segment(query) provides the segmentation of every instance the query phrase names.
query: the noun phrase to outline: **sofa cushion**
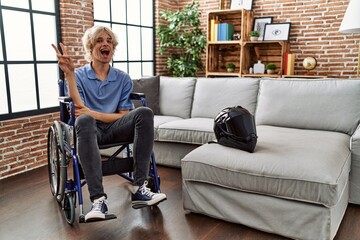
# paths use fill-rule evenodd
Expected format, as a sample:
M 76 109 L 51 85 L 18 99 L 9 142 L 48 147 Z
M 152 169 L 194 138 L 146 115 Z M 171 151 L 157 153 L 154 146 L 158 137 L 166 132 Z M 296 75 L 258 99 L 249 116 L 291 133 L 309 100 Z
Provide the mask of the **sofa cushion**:
M 214 123 L 213 119 L 205 118 L 189 118 L 191 119 L 186 119 L 168 122 L 163 124 L 159 125 L 157 131 L 158 138 L 156 139 L 159 141 L 176 142 L 194 144 L 203 144 L 216 139 L 213 130 L 213 123 Z
M 200 117 L 215 118 L 218 113 L 225 108 L 239 105 L 247 109 L 253 114 L 255 113 L 259 83 L 259 79 L 249 78 L 198 78 L 195 88 L 193 104 L 191 115 L 191 117 Z
M 192 151 L 182 159 L 182 171 L 183 179 L 189 181 L 196 181 L 220 186 L 237 190 L 263 194 L 283 198 L 319 204 L 330 207 L 335 205 L 341 197 L 349 178 L 350 165 L 349 136 L 342 133 L 326 131 L 294 129 L 268 126 L 258 126 L 257 130 L 259 138 L 254 154 L 216 144 L 206 144 Z
M 153 110 L 154 114 L 160 114 L 159 99 L 160 82 L 160 78 L 159 76 L 155 76 L 153 77 L 149 77 L 138 79 L 134 79 L 133 82 L 133 92 L 137 92 L 144 93 L 147 104 L 147 106 Z M 134 102 L 135 107 L 141 106 L 141 102 L 137 101 Z
M 309 129 L 314 129 L 343 132 L 343 133 L 352 134 L 360 121 L 360 100 L 359 96 L 360 90 L 360 80 L 288 80 L 282 79 L 280 80 L 261 80 L 260 84 L 258 102 L 256 113 L 256 123 L 260 125 L 269 125 Z
M 186 78 L 166 77 L 160 76 L 160 114 L 162 115 L 175 116 L 183 118 L 189 118 L 190 116 L 192 102 L 193 98 L 194 88 L 196 81 L 196 79 L 192 78 Z
M 157 141 L 158 139 L 158 127 L 163 124 L 166 123 L 170 122 L 175 121 L 181 120 L 183 118 L 172 116 L 167 116 L 159 115 L 155 115 L 154 118 L 154 140 Z

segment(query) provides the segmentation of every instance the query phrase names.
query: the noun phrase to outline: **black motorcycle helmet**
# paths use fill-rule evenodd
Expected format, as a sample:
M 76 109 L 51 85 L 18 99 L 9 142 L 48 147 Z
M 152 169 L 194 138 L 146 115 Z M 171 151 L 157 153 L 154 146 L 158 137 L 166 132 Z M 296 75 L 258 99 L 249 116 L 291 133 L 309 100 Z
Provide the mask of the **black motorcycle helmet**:
M 240 106 L 234 107 L 229 107 L 222 110 L 217 116 L 214 121 L 214 130 L 218 143 L 225 146 L 236 148 L 247 151 L 252 153 L 254 150 L 257 142 L 257 138 L 256 127 L 254 117 L 248 110 Z

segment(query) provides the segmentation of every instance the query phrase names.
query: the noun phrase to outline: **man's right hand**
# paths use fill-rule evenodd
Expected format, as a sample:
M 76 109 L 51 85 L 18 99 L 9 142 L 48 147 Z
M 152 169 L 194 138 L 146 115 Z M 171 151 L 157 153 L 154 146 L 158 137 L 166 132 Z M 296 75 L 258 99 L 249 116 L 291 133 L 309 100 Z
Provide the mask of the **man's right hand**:
M 61 51 L 62 49 L 63 55 L 60 51 L 54 44 L 51 44 L 55 51 L 58 59 L 58 63 L 60 68 L 64 73 L 66 75 L 70 74 L 74 74 L 74 68 L 75 70 L 74 64 L 71 59 L 67 52 L 66 47 L 64 44 L 60 43 Z

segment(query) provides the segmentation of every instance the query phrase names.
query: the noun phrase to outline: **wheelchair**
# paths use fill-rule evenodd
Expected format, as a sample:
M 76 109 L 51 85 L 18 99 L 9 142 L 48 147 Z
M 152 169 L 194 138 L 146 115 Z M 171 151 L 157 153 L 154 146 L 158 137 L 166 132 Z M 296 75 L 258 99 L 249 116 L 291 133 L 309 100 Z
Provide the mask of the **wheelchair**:
M 48 173 L 51 193 L 62 208 L 64 212 L 65 217 L 68 224 L 72 225 L 75 220 L 75 210 L 77 200 L 79 207 L 79 223 L 85 223 L 85 216 L 83 208 L 83 204 L 82 187 L 86 184 L 77 153 L 75 131 L 74 125 L 75 121 L 75 109 L 70 97 L 65 97 L 65 82 L 61 79 L 59 82 L 59 87 L 60 121 L 55 121 L 48 131 L 47 146 L 48 168 Z M 133 142 L 121 142 L 112 144 L 100 145 L 98 149 L 104 149 L 114 147 L 119 147 L 110 157 L 102 161 L 102 166 L 103 176 L 114 175 L 118 175 L 133 183 L 132 173 L 134 161 L 132 155 L 130 146 Z M 152 152 L 150 162 L 150 168 L 148 180 L 148 187 L 154 192 L 160 193 L 160 177 L 158 176 L 154 152 Z M 132 101 L 141 101 L 142 106 L 146 106 L 145 95 L 140 93 L 131 93 L 130 97 Z M 71 173 L 68 167 L 72 165 L 72 178 L 70 177 Z M 116 215 L 109 215 L 109 218 L 116 218 Z M 70 108 L 71 114 L 68 113 Z

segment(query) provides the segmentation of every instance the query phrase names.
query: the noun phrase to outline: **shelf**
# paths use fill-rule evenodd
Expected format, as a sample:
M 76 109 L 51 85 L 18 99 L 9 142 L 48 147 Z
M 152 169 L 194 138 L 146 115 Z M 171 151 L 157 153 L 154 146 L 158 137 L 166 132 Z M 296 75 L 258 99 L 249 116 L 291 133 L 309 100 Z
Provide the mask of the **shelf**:
M 280 73 L 274 74 L 277 78 L 281 76 L 284 64 L 283 61 L 283 56 L 285 52 L 289 51 L 289 43 L 286 41 L 257 41 L 249 42 L 247 41 L 242 43 L 241 58 L 241 71 L 243 75 L 248 74 L 249 72 L 249 68 L 251 68 L 260 60 L 265 66 L 270 63 L 276 64 L 276 71 Z
M 261 41 L 243 41 L 243 44 L 244 46 L 249 45 L 256 45 L 267 44 L 271 44 L 275 43 L 281 45 L 281 46 L 289 43 L 287 42 L 289 41 L 273 41 L 263 40 Z
M 275 78 L 297 78 L 314 79 L 322 79 L 327 78 L 327 76 L 309 75 L 289 75 L 271 74 L 242 74 L 241 77 L 254 77 L 258 78 L 262 77 Z
M 245 77 L 264 77 L 275 78 L 279 78 L 282 76 L 278 74 L 243 74 L 240 76 Z
M 235 72 L 208 72 L 206 73 L 206 77 L 211 76 L 224 76 L 228 77 L 231 76 L 235 77 L 239 77 L 242 75 L 238 72 L 234 71 Z
M 320 79 L 327 78 L 327 76 L 313 75 L 282 75 L 283 78 L 301 78 L 316 79 Z
M 206 75 L 209 75 L 208 72 L 215 73 L 213 72 L 220 73 L 227 73 L 226 68 L 226 64 L 231 62 L 235 64 L 235 68 L 240 72 L 240 57 L 241 45 L 239 44 L 211 44 L 207 46 L 207 53 L 208 59 L 207 57 Z
M 235 44 L 241 44 L 240 40 L 235 40 L 231 41 L 220 41 L 212 42 L 208 42 L 208 45 L 216 45 L 214 44 L 221 45 L 226 45 L 230 44 L 228 45 Z
M 206 62 L 206 76 L 228 76 L 241 77 L 241 69 L 240 64 L 241 56 L 242 40 L 249 34 L 252 29 L 253 19 L 253 11 L 241 9 L 234 9 L 230 10 L 216 10 L 208 13 L 207 37 Z M 209 41 L 211 40 L 218 39 L 214 37 L 216 33 L 213 20 L 217 20 L 221 23 L 227 23 L 233 25 L 235 33 L 240 35 L 240 40 L 218 41 Z M 226 71 L 226 64 L 231 63 L 235 64 L 235 72 L 230 73 Z

